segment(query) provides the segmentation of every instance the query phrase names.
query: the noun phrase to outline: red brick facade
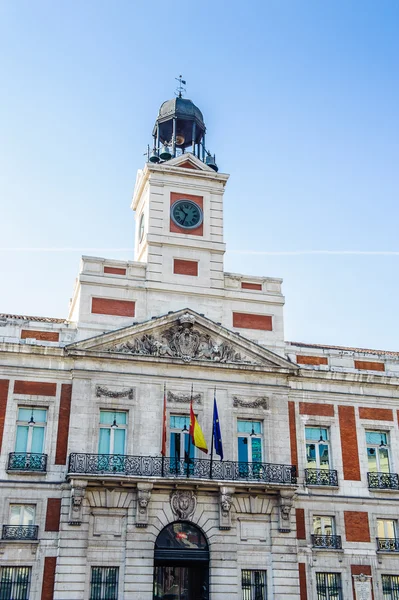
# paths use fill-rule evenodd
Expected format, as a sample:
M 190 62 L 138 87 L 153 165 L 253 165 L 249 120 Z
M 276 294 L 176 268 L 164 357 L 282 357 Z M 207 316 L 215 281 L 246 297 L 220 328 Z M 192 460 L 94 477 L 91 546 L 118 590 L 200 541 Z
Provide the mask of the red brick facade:
M 104 273 L 109 274 L 114 274 L 123 276 L 126 275 L 126 270 L 125 268 L 121 268 L 104 266 Z
M 135 301 L 118 300 L 102 298 L 98 298 L 92 297 L 92 313 L 97 314 L 130 317 L 135 317 Z
M 376 420 L 387 421 L 393 421 L 394 419 L 393 415 L 393 411 L 390 409 L 377 408 L 359 407 L 359 417 L 362 419 Z
M 56 392 L 57 384 L 55 383 L 44 382 L 30 381 L 26 381 L 16 380 L 14 384 L 14 394 L 32 395 L 49 396 L 56 396 Z
M 38 330 L 22 329 L 21 334 L 21 339 L 25 339 L 32 338 L 38 340 L 44 341 L 59 342 L 59 332 L 51 331 L 42 331 Z
M 261 291 L 262 289 L 262 284 L 246 282 L 241 282 L 241 288 L 244 289 L 257 290 Z
M 346 538 L 347 542 L 370 542 L 370 535 L 368 517 L 368 512 L 358 511 L 344 511 L 344 515 Z
M 250 329 L 272 331 L 272 317 L 268 315 L 262 315 L 243 313 L 233 312 L 233 327 Z
M 297 539 L 302 540 L 306 540 L 305 514 L 305 513 L 304 509 L 298 508 L 296 510 L 296 517 L 297 535 Z
M 322 404 L 303 402 L 299 402 L 299 410 L 300 414 L 320 416 L 324 416 L 333 417 L 334 415 L 334 405 L 328 404 Z
M 298 468 L 298 456 L 297 445 L 296 426 L 295 403 L 291 401 L 288 402 L 289 423 L 290 437 L 291 459 L 291 464 Z
M 1 450 L 2 443 L 4 428 L 5 418 L 7 403 L 9 384 L 9 380 L 0 380 L 0 452 Z
M 355 360 L 354 363 L 355 368 L 361 370 L 385 371 L 385 367 L 384 363 L 375 362 L 367 361 L 363 361 Z
M 59 412 L 57 437 L 56 450 L 55 464 L 59 464 L 63 465 L 66 464 L 69 429 L 71 403 L 72 385 L 68 384 L 62 384 L 61 389 L 60 405 Z
M 296 357 L 296 361 L 298 364 L 313 365 L 327 365 L 328 361 L 327 357 L 316 356 L 302 355 L 297 355 Z
M 358 450 L 355 410 L 353 406 L 338 406 L 342 456 L 343 464 L 343 472 L 345 480 L 351 480 L 360 481 L 361 477 Z
M 61 498 L 48 498 L 47 501 L 46 519 L 45 524 L 45 531 L 59 531 L 60 518 L 61 502 Z
M 307 587 L 306 568 L 306 564 L 302 562 L 298 563 L 299 574 L 300 596 L 300 600 L 307 600 Z
M 193 276 L 198 276 L 198 262 L 196 261 L 180 259 L 174 259 L 173 270 L 173 274 L 179 274 Z
M 44 563 L 44 567 L 42 587 L 41 600 L 53 600 L 55 576 L 57 557 L 45 557 Z

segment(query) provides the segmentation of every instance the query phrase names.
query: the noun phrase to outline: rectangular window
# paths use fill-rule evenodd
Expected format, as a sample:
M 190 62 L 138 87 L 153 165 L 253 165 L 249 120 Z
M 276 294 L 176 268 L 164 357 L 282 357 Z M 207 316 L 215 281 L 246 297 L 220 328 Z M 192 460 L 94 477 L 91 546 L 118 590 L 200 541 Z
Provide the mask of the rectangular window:
M 116 454 L 121 455 L 125 454 L 126 431 L 127 419 L 127 413 L 120 411 L 112 411 L 100 410 L 100 417 L 99 446 L 98 453 L 101 454 L 112 455 Z
M 330 453 L 329 432 L 327 428 L 311 427 L 305 427 L 306 445 L 306 467 L 309 469 L 319 469 L 330 470 Z
M 390 461 L 389 456 L 390 452 L 389 443 L 389 438 L 386 432 L 374 431 L 366 431 L 367 459 L 368 457 L 368 471 L 371 473 L 390 473 Z
M 170 467 L 171 471 L 177 473 L 188 468 L 191 472 L 193 469 L 193 463 L 192 461 L 195 457 L 195 447 L 192 443 L 189 435 L 190 417 L 183 415 L 170 415 L 170 459 L 171 457 Z
M 313 518 L 313 533 L 316 535 L 321 535 L 330 536 L 335 535 L 335 521 L 334 517 L 328 516 L 318 516 L 314 515 Z
M 91 574 L 91 579 L 90 600 L 117 600 L 118 594 L 118 583 L 119 567 L 92 567 Z
M 242 586 L 243 600 L 267 600 L 266 570 L 242 570 Z
M 241 463 L 261 463 L 263 458 L 262 445 L 262 422 L 258 421 L 251 421 L 237 420 L 238 446 L 238 461 Z
M 386 539 L 390 538 L 391 539 L 396 538 L 397 525 L 395 520 L 377 519 L 377 537 Z
M 316 580 L 317 600 L 342 600 L 343 598 L 342 594 L 341 575 L 338 573 L 316 573 Z
M 399 600 L 399 575 L 382 575 L 382 582 L 383 600 Z
M 0 569 L 0 596 L 1 600 L 29 600 L 30 585 L 31 579 L 31 567 L 4 567 Z
M 22 407 L 18 409 L 17 431 L 15 447 L 15 452 L 20 453 L 32 453 L 43 454 L 46 427 L 47 413 L 47 409 L 38 409 Z
M 26 526 L 30 526 L 35 524 L 35 505 L 21 504 L 10 504 L 10 517 L 9 524 L 12 525 L 17 526 L 21 525 Z

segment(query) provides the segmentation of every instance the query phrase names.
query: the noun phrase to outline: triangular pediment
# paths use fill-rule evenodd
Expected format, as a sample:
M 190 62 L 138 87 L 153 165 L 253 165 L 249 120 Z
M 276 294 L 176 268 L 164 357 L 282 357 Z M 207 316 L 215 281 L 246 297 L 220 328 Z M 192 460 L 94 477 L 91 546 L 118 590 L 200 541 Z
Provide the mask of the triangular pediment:
M 140 324 L 136 324 L 71 344 L 66 347 L 67 352 L 110 355 L 126 358 L 194 363 L 261 367 L 265 369 L 296 371 L 297 366 L 284 358 L 229 330 L 190 309 L 184 309 Z
M 215 171 L 208 166 L 203 162 L 191 153 L 184 153 L 166 162 L 166 164 L 170 166 L 190 169 L 200 171 L 209 171 L 215 174 Z

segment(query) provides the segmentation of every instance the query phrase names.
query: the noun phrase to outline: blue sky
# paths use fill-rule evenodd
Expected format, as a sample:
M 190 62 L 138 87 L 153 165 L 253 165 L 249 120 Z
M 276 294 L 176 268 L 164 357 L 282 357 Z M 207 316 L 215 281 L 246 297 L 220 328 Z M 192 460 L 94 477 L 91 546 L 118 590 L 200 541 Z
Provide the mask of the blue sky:
M 399 35 L 399 5 L 395 0 L 321 1 L 303 0 L 209 1 L 182 3 L 129 1 L 1 0 L 0 5 L 0 232 L 1 312 L 65 317 L 81 254 L 133 259 L 134 221 L 129 207 L 137 169 L 141 167 L 159 105 L 174 94 L 176 76 L 181 72 L 187 80 L 187 94 L 204 112 L 208 146 L 215 152 L 220 169 L 231 174 L 225 197 L 225 236 L 228 247 L 225 270 L 284 278 L 286 339 L 290 340 L 399 350 L 399 321 L 397 317 L 399 246 L 397 232 L 399 188 Z M 106 248 L 132 248 L 131 252 L 117 252 Z M 50 253 L 33 249 L 54 248 Z

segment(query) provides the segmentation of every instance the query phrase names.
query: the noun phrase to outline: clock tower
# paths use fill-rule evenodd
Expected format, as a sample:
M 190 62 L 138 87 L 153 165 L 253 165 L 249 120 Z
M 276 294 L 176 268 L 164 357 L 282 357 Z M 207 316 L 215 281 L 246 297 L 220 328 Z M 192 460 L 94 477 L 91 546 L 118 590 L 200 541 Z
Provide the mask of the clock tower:
M 225 249 L 223 238 L 223 194 L 228 175 L 219 173 L 213 156 L 205 149 L 205 126 L 202 114 L 192 101 L 179 96 L 162 104 L 153 131 L 153 149 L 144 168 L 138 172 L 132 204 L 136 220 L 135 261 L 147 263 L 147 283 L 159 284 L 178 291 L 183 291 L 194 288 L 204 290 L 224 287 L 223 260 Z

